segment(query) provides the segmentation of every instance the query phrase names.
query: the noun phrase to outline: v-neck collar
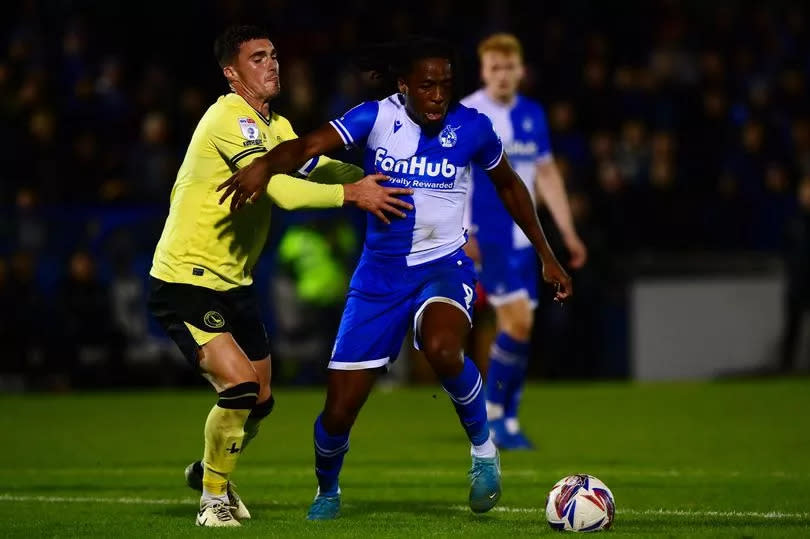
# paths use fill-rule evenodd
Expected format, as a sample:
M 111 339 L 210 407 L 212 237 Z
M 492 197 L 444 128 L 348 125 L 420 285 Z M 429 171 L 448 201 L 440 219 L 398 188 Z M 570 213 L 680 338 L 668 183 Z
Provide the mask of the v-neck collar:
M 250 105 L 245 98 L 236 92 L 231 92 L 237 96 L 246 104 L 251 108 L 262 121 L 265 125 L 269 126 L 271 122 L 272 116 L 272 108 L 269 109 L 270 113 L 269 117 L 265 117 L 262 112 L 259 111 Z

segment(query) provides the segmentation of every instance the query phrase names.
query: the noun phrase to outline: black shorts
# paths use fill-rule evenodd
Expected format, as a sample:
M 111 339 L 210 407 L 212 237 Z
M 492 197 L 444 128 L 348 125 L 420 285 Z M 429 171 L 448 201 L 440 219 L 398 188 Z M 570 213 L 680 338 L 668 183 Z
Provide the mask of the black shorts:
M 210 339 L 210 334 L 230 332 L 236 341 L 251 361 L 261 360 L 269 356 L 269 342 L 252 286 L 240 287 L 225 291 L 218 291 L 188 284 L 172 283 L 150 277 L 150 291 L 148 305 L 150 311 L 192 365 L 198 366 L 198 349 Z M 192 331 L 186 324 L 190 325 L 201 331 Z

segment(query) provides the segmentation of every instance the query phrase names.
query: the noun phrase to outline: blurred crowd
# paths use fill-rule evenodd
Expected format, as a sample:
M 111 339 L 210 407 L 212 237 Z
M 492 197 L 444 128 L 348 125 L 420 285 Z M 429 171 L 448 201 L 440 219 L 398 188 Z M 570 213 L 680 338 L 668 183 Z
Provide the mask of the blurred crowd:
M 162 348 L 145 344 L 155 332 L 142 308 L 144 278 L 168 205 L 168 196 L 191 133 L 207 106 L 228 90 L 212 56 L 213 37 L 228 23 L 249 21 L 269 26 L 280 54 L 283 94 L 273 106 L 303 133 L 376 92 L 350 64 L 350 54 L 362 42 L 428 32 L 458 44 L 465 92 L 478 88 L 475 43 L 493 31 L 512 31 L 523 41 L 529 73 L 523 91 L 546 106 L 554 154 L 566 179 L 577 224 L 593 255 L 581 279 L 586 291 L 577 320 L 586 336 L 604 333 L 600 320 L 622 288 L 622 258 L 646 252 L 759 251 L 783 254 L 798 311 L 807 309 L 810 239 L 810 11 L 807 3 L 648 1 L 506 1 L 414 0 L 400 6 L 361 0 L 334 3 L 279 0 L 157 3 L 150 0 L 127 8 L 100 2 L 26 1 L 4 7 L 0 42 L 0 337 L 14 344 L 0 365 L 5 372 L 75 370 L 72 364 L 94 365 L 95 355 L 120 358 Z M 604 343 L 592 337 L 580 356 L 593 357 Z M 271 242 L 280 242 L 288 216 L 279 215 Z M 267 276 L 272 281 L 272 253 L 268 253 Z M 601 371 L 621 375 L 619 367 Z M 586 365 L 580 374 L 595 373 Z

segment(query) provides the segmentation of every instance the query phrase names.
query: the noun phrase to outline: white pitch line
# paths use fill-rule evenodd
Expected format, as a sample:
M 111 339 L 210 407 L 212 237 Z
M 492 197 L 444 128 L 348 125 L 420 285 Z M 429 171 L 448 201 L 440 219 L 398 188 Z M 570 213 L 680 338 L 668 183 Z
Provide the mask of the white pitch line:
M 656 509 L 658 510 L 627 510 L 617 511 L 618 514 L 645 515 L 680 516 L 722 517 L 725 518 L 747 518 L 780 519 L 805 519 L 810 518 L 810 513 L 788 513 L 775 511 L 767 512 L 737 511 L 697 511 Z
M 4 494 L 0 494 L 0 501 L 23 502 L 62 503 L 96 503 L 146 505 L 177 505 L 198 503 L 198 499 L 185 498 L 181 499 L 152 499 L 136 497 L 122 497 L 114 498 L 92 497 L 74 497 L 52 496 L 32 496 Z
M 182 505 L 195 504 L 199 500 L 190 498 L 168 499 L 154 499 L 135 497 L 120 497 L 114 498 L 88 497 L 46 496 L 0 494 L 0 501 L 19 502 L 64 503 L 97 503 L 135 505 Z M 810 519 L 810 513 L 761 512 L 745 511 L 701 511 L 654 509 L 639 510 L 633 509 L 617 510 L 617 516 L 628 515 L 655 516 L 681 516 L 739 518 L 785 519 Z M 544 511 L 537 508 L 505 507 L 495 507 L 492 511 L 507 513 L 540 513 Z M 466 512 L 470 510 L 467 506 L 457 505 L 453 509 Z M 278 501 L 271 501 L 270 504 L 278 504 Z
M 616 509 L 617 518 L 623 515 L 658 516 L 682 516 L 705 517 L 742 518 L 785 519 L 806 519 L 810 518 L 810 513 L 759 512 L 723 511 L 701 511 L 679 510 L 651 509 L 642 510 L 632 509 Z M 509 513 L 541 513 L 545 510 L 536 508 L 506 507 L 500 506 L 492 509 L 491 511 Z M 469 511 L 469 507 L 459 505 L 452 508 L 461 511 Z

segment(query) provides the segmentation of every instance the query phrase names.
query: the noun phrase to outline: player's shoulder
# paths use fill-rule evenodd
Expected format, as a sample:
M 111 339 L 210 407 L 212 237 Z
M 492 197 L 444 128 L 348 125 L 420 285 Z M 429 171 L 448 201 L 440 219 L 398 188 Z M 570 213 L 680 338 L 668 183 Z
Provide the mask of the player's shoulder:
M 231 127 L 231 122 L 235 126 L 239 118 L 249 118 L 253 120 L 252 110 L 243 99 L 234 93 L 221 96 L 207 109 L 200 122 L 199 127 L 208 130 L 221 130 L 224 128 Z
M 284 116 L 274 111 L 270 114 L 270 125 L 283 130 L 286 131 L 294 132 L 293 127 L 290 121 Z
M 375 102 L 381 107 L 394 109 L 405 110 L 406 106 L 405 96 L 401 93 L 398 92 L 387 96 Z
M 389 100 L 388 99 L 374 100 L 370 100 L 364 101 L 356 105 L 347 111 L 343 116 L 376 116 L 387 101 Z
M 492 130 L 493 126 L 490 114 L 492 111 L 492 102 L 486 95 L 483 89 L 480 89 L 460 100 L 459 106 L 466 110 L 459 109 L 464 117 L 466 123 L 471 124 L 477 129 Z
M 240 133 L 249 140 L 258 139 L 262 129 L 267 128 L 286 139 L 295 136 L 290 122 L 280 114 L 271 111 L 270 117 L 266 118 L 250 106 L 242 97 L 235 93 L 230 93 L 219 97 L 208 109 L 199 123 L 198 129 L 201 133 L 219 137 L 224 134 L 235 135 Z
M 227 117 L 234 117 L 241 114 L 246 114 L 251 110 L 249 106 L 237 93 L 230 93 L 221 96 L 211 105 L 205 115 L 217 120 Z
M 484 105 L 486 101 L 486 97 L 483 89 L 481 88 L 470 94 L 461 99 L 460 102 L 461 104 L 470 108 L 479 109 Z
M 269 118 L 265 117 L 257 111 L 243 98 L 235 93 L 229 93 L 219 97 L 215 103 L 211 105 L 205 115 L 210 115 L 213 120 L 232 120 L 241 117 L 245 117 L 254 120 L 259 120 L 266 124 L 272 123 L 275 120 L 284 123 L 289 123 L 284 117 L 272 111 Z
M 474 129 L 492 129 L 492 123 L 489 117 L 475 108 L 459 102 L 452 106 L 448 112 L 448 122 L 452 123 L 456 123 L 468 126 Z
M 541 103 L 522 94 L 518 94 L 515 108 L 519 112 L 524 112 L 543 117 L 545 116 L 545 110 Z

